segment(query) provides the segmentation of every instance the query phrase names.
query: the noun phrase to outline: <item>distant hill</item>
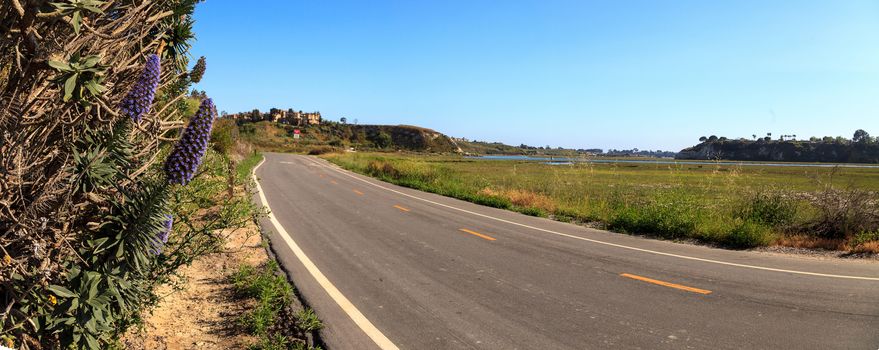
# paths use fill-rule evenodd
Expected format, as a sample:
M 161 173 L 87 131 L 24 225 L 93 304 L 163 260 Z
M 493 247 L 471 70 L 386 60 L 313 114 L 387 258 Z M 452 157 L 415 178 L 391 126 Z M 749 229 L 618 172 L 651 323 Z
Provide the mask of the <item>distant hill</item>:
M 239 123 L 239 132 L 242 138 L 261 149 L 279 151 L 306 152 L 313 148 L 321 146 L 334 147 L 340 149 L 352 147 L 361 150 L 404 150 L 421 152 L 444 153 L 455 153 L 460 151 L 456 144 L 450 138 L 443 134 L 430 129 L 405 125 L 358 125 L 327 122 L 318 125 L 304 126 L 293 126 L 285 124 L 265 121 Z M 300 139 L 295 139 L 295 129 L 300 131 Z
M 675 159 L 712 160 L 719 159 L 726 160 L 759 161 L 814 162 L 850 163 L 879 163 L 879 143 L 867 141 L 861 142 L 853 142 L 849 140 L 793 141 L 770 141 L 762 139 L 754 140 L 709 140 L 685 149 L 678 153 Z

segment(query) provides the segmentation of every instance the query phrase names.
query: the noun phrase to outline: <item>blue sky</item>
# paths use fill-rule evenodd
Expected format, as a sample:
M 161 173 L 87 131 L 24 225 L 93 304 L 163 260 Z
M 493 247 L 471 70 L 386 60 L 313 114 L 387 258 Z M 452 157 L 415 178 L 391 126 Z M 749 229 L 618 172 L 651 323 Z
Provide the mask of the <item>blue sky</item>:
M 221 110 L 232 112 L 275 107 L 320 111 L 325 118 L 357 120 L 362 124 L 407 124 L 429 127 L 456 137 L 540 146 L 587 148 L 628 148 L 677 150 L 695 143 L 700 136 L 749 137 L 753 134 L 795 134 L 799 136 L 850 136 L 858 127 L 879 135 L 879 1 L 479 1 L 242 1 L 208 0 L 196 10 L 194 56 L 207 55 L 208 71 L 197 88 L 207 91 Z

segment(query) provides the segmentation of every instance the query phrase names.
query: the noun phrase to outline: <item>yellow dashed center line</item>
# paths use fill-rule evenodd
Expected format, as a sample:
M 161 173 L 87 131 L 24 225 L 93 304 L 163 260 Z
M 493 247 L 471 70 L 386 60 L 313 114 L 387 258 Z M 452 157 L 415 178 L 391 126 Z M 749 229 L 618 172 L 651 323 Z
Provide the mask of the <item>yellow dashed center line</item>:
M 394 205 L 393 207 L 400 210 L 405 212 L 409 212 L 411 210 L 409 209 L 398 205 Z
M 491 241 L 495 241 L 496 239 L 492 237 L 476 232 L 471 230 L 462 228 L 460 231 L 471 234 L 484 239 Z
M 356 190 L 351 190 L 355 193 L 362 196 L 363 194 L 364 196 L 364 193 L 355 189 Z
M 646 277 L 639 276 L 626 273 L 622 273 L 620 276 L 654 284 L 677 289 L 700 294 L 707 295 L 712 293 L 712 291 L 681 285 L 648 278 Z

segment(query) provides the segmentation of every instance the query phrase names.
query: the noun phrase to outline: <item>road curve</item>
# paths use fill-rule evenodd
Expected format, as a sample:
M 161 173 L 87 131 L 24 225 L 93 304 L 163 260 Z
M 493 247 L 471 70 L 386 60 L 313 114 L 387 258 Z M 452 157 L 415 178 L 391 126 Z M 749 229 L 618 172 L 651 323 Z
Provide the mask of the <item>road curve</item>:
M 590 349 L 594 348 L 697 349 L 879 349 L 879 262 L 823 259 L 726 250 L 632 237 L 523 215 L 396 186 L 349 172 L 315 157 L 270 153 L 256 171 L 260 201 L 268 204 L 272 214 L 262 222 L 282 265 L 290 272 L 300 293 L 328 326 L 320 333 L 330 349 Z

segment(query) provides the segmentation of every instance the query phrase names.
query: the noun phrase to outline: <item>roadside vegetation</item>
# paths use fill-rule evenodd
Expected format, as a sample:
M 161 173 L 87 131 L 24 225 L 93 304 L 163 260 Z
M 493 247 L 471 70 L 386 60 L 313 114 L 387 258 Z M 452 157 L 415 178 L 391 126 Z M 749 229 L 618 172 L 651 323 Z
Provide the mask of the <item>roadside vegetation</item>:
M 323 324 L 312 310 L 304 306 L 296 299 L 295 290 L 272 257 L 268 257 L 265 262 L 255 266 L 247 263 L 242 263 L 236 272 L 226 277 L 234 289 L 234 296 L 245 305 L 244 312 L 237 316 L 235 320 L 243 333 L 255 336 L 257 340 L 247 348 L 257 350 L 275 350 L 288 349 L 303 350 L 322 349 L 315 345 L 316 332 L 323 328 Z M 251 144 L 240 139 L 240 133 L 236 124 L 222 119 L 212 134 L 213 148 L 227 153 L 226 161 L 229 178 L 226 182 L 226 186 L 231 186 L 228 192 L 232 197 L 248 203 L 254 222 L 263 212 L 252 203 L 252 171 L 263 159 L 262 154 L 253 150 Z M 262 236 L 262 247 L 267 250 L 269 242 L 267 237 Z M 233 191 L 238 185 L 243 185 L 244 191 Z
M 482 160 L 454 156 L 359 153 L 325 155 L 328 160 L 345 168 L 397 184 L 490 206 L 627 233 L 677 240 L 691 240 L 731 248 L 745 248 L 774 245 L 829 249 L 857 253 L 879 253 L 879 177 L 876 169 L 700 165 L 683 162 L 672 165 L 622 163 L 579 163 L 567 165 L 550 165 L 538 162 Z
M 15 349 L 104 349 L 114 347 L 123 333 L 142 324 L 143 317 L 161 299 L 155 289 L 177 279 L 177 269 L 217 249 L 223 239 L 218 232 L 238 227 L 249 220 L 250 202 L 215 194 L 227 188 L 227 156 L 207 146 L 216 113 L 212 99 L 185 100 L 185 91 L 204 74 L 204 63 L 190 70 L 189 50 L 194 39 L 192 14 L 199 0 L 143 1 L 138 2 L 79 0 L 14 2 L 0 8 L 0 27 L 6 28 L 0 47 L 0 163 L 0 328 L 0 344 Z
M 311 309 L 302 308 L 297 311 L 292 305 L 292 300 L 295 296 L 293 288 L 287 281 L 286 277 L 280 271 L 276 262 L 272 260 L 267 263 L 259 266 L 242 265 L 237 273 L 231 276 L 231 281 L 234 285 L 235 293 L 241 298 L 252 300 L 254 305 L 250 310 L 239 317 L 238 322 L 249 332 L 257 336 L 259 340 L 249 348 L 253 349 L 269 350 L 280 349 L 321 349 L 308 344 L 309 336 L 323 327 L 322 323 Z

